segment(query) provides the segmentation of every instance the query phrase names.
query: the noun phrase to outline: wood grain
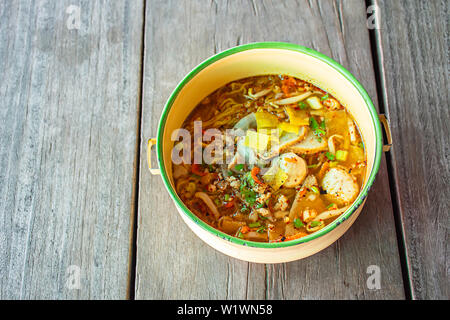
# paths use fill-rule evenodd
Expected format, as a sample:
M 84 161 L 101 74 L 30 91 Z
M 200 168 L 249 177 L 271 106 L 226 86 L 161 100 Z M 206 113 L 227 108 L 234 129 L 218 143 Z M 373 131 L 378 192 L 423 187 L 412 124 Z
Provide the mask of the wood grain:
M 449 27 L 448 22 L 450 2 L 434 0 L 432 1 L 375 1 L 380 9 L 381 24 L 376 36 L 384 104 L 390 120 L 394 143 L 391 153 L 393 172 L 396 184 L 396 194 L 406 247 L 407 260 L 413 299 L 449 299 L 449 254 L 450 250 L 449 239 L 450 158 L 449 127 Z
M 137 125 L 143 18 L 143 3 L 135 1 L 43 1 L 0 1 L 0 8 L 0 238 L 0 299 L 122 299 L 127 297 L 133 211 L 134 166 L 136 150 Z M 80 8 L 81 25 L 79 29 L 68 29 L 67 24 L 70 15 L 66 11 L 70 4 Z M 66 285 L 70 275 L 67 268 L 72 265 L 79 266 L 81 273 L 80 289 L 70 289 Z
M 194 298 L 215 299 L 320 299 L 368 298 L 373 299 L 404 298 L 404 292 L 396 239 L 395 229 L 384 155 L 377 179 L 362 213 L 350 230 L 336 243 L 320 253 L 304 260 L 278 265 L 260 265 L 235 260 L 213 250 L 194 235 L 181 220 L 160 178 L 149 174 L 146 163 L 145 152 L 141 152 L 140 164 L 136 289 L 136 299 L 189 299 Z M 368 31 L 366 27 L 366 8 L 362 1 L 229 1 L 191 1 L 187 2 L 151 0 L 146 5 L 145 44 L 141 150 L 145 150 L 146 139 L 155 135 L 162 108 L 171 91 L 187 72 L 201 61 L 215 53 L 239 44 L 257 41 L 287 41 L 313 48 L 335 59 L 349 69 L 362 83 L 376 103 L 377 99 Z M 380 290 L 369 290 L 366 285 L 367 269 L 371 265 L 380 266 L 382 286 Z

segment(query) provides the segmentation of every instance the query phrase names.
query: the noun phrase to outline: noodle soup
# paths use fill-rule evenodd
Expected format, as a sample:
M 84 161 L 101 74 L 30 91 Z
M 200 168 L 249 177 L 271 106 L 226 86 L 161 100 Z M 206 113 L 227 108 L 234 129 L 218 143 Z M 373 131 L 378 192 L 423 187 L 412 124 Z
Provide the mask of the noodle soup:
M 173 175 L 177 192 L 180 198 L 193 213 L 210 225 L 230 235 L 251 241 L 270 242 L 283 242 L 303 237 L 321 229 L 342 214 L 359 195 L 366 169 L 366 160 L 363 143 L 354 119 L 335 97 L 308 82 L 285 75 L 265 75 L 234 81 L 218 89 L 200 102 L 182 125 L 190 140 L 176 143 L 173 154 L 180 156 L 173 166 Z

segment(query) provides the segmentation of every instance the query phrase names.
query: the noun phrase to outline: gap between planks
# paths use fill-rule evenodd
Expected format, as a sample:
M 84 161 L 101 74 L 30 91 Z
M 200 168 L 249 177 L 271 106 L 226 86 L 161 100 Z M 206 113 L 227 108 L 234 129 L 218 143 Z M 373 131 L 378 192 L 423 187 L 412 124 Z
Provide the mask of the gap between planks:
M 400 212 L 397 182 L 393 170 L 393 160 L 390 152 L 385 152 L 388 178 L 392 204 L 399 255 L 403 280 L 405 295 L 406 300 L 411 300 L 413 295 L 413 287 L 411 281 L 411 276 L 409 271 L 406 242 L 404 234 L 404 227 Z M 389 114 L 387 98 L 385 77 L 383 71 L 383 60 L 381 46 L 380 36 L 376 28 L 372 29 L 368 28 L 370 43 L 370 47 L 372 56 L 377 94 L 379 98 L 378 100 L 379 112 L 386 115 L 389 121 Z M 376 5 L 374 0 L 365 0 L 366 5 L 366 9 Z M 367 19 L 370 16 L 367 10 Z M 384 128 L 383 130 L 383 137 L 384 135 Z
M 145 37 L 146 15 L 146 7 L 147 1 L 143 0 L 143 8 L 142 13 L 143 17 L 141 43 L 141 53 L 140 74 L 138 92 L 137 119 L 136 132 L 136 148 L 134 166 L 134 177 L 133 200 L 131 208 L 132 215 L 131 228 L 130 226 L 131 232 L 129 267 L 129 281 L 127 291 L 127 300 L 135 300 L 136 280 L 137 248 L 138 210 L 139 212 L 139 182 L 140 172 L 141 150 L 141 145 L 142 137 L 141 127 L 143 103 L 143 84 L 144 74 L 145 52 Z

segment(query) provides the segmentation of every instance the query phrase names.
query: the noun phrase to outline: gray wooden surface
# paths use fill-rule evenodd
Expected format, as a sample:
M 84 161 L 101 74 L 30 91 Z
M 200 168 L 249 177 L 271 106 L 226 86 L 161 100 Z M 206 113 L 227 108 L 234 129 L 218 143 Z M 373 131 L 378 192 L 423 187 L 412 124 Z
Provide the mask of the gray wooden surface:
M 424 1 L 350 0 L 229 1 L 215 0 L 173 1 L 3 0 L 0 6 L 0 299 L 193 299 L 197 298 L 222 299 L 355 299 L 430 298 L 449 299 L 448 286 L 449 139 L 448 78 L 448 2 L 439 0 Z M 178 82 L 190 69 L 213 54 L 236 45 L 256 41 L 283 41 L 301 44 L 322 52 L 344 65 L 360 80 L 382 112 L 387 112 L 393 130 L 394 146 L 390 154 L 384 155 L 378 176 L 362 213 L 350 230 L 337 242 L 318 254 L 300 261 L 276 265 L 253 264 L 235 260 L 213 250 L 196 237 L 181 220 L 159 177 L 149 175 L 146 164 L 146 140 L 156 135 L 157 124 L 165 101 Z M 366 23 L 366 9 L 373 2 L 380 6 L 380 30 L 368 30 Z M 379 265 L 381 273 L 381 290 L 367 289 L 367 267 Z M 67 9 L 72 5 L 80 9 L 80 29 L 68 29 L 67 22 L 73 12 Z M 81 271 L 80 288 L 70 287 L 74 266 Z
M 366 298 L 383 299 L 404 297 L 404 291 L 386 169 L 384 161 L 363 212 L 354 225 L 341 240 L 325 250 L 305 260 L 277 265 L 260 265 L 238 261 L 216 252 L 200 240 L 184 225 L 166 191 L 160 177 L 151 177 L 147 169 L 145 153 L 141 153 L 139 188 L 139 223 L 137 247 L 136 299 L 173 298 L 268 299 Z M 142 138 L 154 136 L 163 105 L 176 84 L 192 68 L 204 59 L 217 52 L 242 43 L 261 41 L 279 40 L 301 44 L 325 53 L 344 65 L 361 81 L 375 102 L 377 98 L 368 31 L 366 27 L 365 5 L 360 1 L 282 1 L 215 1 L 205 6 L 205 2 L 149 1 L 146 12 L 142 124 Z M 382 290 L 368 290 L 366 283 L 369 265 L 379 265 L 382 275 Z M 146 150 L 144 138 L 140 149 Z M 160 232 L 175 228 L 176 232 Z
M 143 19 L 141 2 L 118 1 L 103 3 L 96 1 L 18 1 L 0 1 L 0 260 L 0 299 L 126 299 L 129 284 L 133 196 L 140 78 Z M 71 4 L 79 6 L 81 15 L 80 29 L 67 29 L 67 9 Z M 68 269 L 71 265 L 80 267 L 80 289 L 65 285 L 75 269 Z
M 397 195 L 407 253 L 407 261 L 413 298 L 422 299 L 450 299 L 449 288 L 449 252 L 450 172 L 449 51 L 449 17 L 450 1 L 418 1 L 412 5 L 410 1 L 382 1 L 378 3 L 383 18 L 377 38 L 381 61 L 384 92 L 384 103 L 390 117 L 392 133 L 395 143 L 391 153 Z

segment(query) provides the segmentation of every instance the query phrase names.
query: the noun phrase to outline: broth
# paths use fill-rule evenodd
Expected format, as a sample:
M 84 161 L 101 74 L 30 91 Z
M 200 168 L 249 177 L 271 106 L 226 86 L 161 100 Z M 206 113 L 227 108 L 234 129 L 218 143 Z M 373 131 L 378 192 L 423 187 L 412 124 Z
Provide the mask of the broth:
M 183 127 L 190 135 L 188 141 L 176 143 L 175 154 L 179 153 L 182 160 L 173 165 L 173 174 L 178 195 L 190 210 L 208 224 L 230 235 L 251 241 L 276 242 L 293 240 L 315 232 L 326 226 L 344 212 L 358 196 L 362 185 L 366 168 L 366 159 L 363 143 L 356 124 L 352 117 L 335 97 L 308 82 L 285 75 L 264 75 L 234 81 L 220 88 L 201 101 L 184 122 Z M 202 162 L 195 161 L 195 151 L 203 157 Z M 201 132 L 196 129 L 196 124 L 201 123 Z M 185 142 L 190 142 L 193 148 L 187 148 Z

